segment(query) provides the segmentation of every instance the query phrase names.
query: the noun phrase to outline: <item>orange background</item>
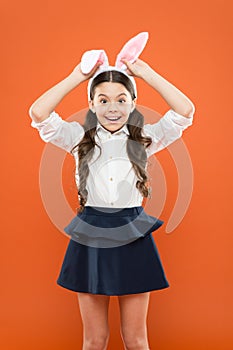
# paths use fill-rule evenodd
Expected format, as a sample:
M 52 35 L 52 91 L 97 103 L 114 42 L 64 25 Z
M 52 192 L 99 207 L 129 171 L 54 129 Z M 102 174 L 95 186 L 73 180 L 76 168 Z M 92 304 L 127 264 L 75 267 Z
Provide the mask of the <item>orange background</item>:
M 192 200 L 185 217 L 173 233 L 166 235 L 164 226 L 154 235 L 171 287 L 166 290 L 151 293 L 148 321 L 149 340 L 151 349 L 208 350 L 227 350 L 233 348 L 232 315 L 232 246 L 233 236 L 232 213 L 232 105 L 232 0 L 194 1 L 137 1 L 129 2 L 91 1 L 80 3 L 74 0 L 60 1 L 51 0 L 10 2 L 2 0 L 1 5 L 1 142 L 2 157 L 1 178 L 1 302 L 1 324 L 0 345 L 3 350 L 38 349 L 81 349 L 82 337 L 82 327 L 76 293 L 64 289 L 55 284 L 69 239 L 55 228 L 45 211 L 41 199 L 38 178 L 40 160 L 44 145 L 31 125 L 27 112 L 30 105 L 40 94 L 65 77 L 79 61 L 84 51 L 95 48 L 105 48 L 112 64 L 118 51 L 127 40 L 141 31 L 149 31 L 150 39 L 141 57 L 184 92 L 195 103 L 196 111 L 194 125 L 185 132 L 183 138 L 190 153 L 194 170 L 194 186 Z M 162 214 L 165 220 L 169 219 L 177 193 L 177 173 L 166 149 L 157 155 L 165 171 L 168 187 L 166 206 Z M 85 83 L 70 94 L 56 109 L 65 118 L 87 106 Z M 143 82 L 138 80 L 139 103 L 163 113 L 169 108 L 160 96 Z M 123 349 L 119 331 L 119 314 L 116 296 L 111 298 L 109 317 L 111 334 L 109 349 Z

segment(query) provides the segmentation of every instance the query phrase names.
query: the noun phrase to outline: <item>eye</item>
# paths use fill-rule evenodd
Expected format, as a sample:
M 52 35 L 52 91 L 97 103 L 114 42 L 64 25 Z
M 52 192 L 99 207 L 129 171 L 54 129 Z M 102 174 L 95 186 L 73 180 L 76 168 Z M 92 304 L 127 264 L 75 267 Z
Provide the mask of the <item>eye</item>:
M 107 103 L 107 100 L 106 99 L 102 99 L 101 98 L 100 103 L 104 103 L 102 104 Z
M 125 99 L 121 99 L 117 102 L 123 103 L 126 102 Z

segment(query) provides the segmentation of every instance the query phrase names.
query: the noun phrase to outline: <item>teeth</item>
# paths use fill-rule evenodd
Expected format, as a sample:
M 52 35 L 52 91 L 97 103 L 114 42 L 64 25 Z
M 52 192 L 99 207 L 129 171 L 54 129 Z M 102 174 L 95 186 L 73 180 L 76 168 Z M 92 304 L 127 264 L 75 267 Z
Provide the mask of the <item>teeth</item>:
M 120 117 L 112 118 L 106 117 L 107 119 L 112 120 L 116 120 L 120 119 Z

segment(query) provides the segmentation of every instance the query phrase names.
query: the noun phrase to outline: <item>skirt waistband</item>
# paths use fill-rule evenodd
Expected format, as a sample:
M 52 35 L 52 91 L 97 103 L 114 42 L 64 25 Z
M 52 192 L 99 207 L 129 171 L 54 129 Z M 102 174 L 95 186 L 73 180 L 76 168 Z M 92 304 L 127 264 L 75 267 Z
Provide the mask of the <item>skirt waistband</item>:
M 143 211 L 143 207 L 141 206 L 130 207 L 124 208 L 101 207 L 93 206 L 85 206 L 83 212 L 80 214 L 79 215 L 85 214 L 89 215 L 106 216 L 112 216 L 113 213 L 114 215 L 115 216 L 131 216 L 138 215 Z

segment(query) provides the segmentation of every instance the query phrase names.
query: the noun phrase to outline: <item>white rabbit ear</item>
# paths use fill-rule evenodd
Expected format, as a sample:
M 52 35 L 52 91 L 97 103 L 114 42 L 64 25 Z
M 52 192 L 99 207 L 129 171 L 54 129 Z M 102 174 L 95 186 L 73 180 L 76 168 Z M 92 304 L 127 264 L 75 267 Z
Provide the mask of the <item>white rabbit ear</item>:
M 143 50 L 148 40 L 149 35 L 148 32 L 142 32 L 137 35 L 129 40 L 124 46 L 118 55 L 116 61 L 115 66 L 123 70 L 127 69 L 126 65 L 122 62 L 121 63 L 121 59 L 125 59 L 131 63 L 134 63 L 139 56 Z
M 83 74 L 87 74 L 91 72 L 91 71 L 99 60 L 100 61 L 104 62 L 98 67 L 106 67 L 109 65 L 108 58 L 104 50 L 89 50 L 91 51 L 86 51 L 83 55 L 81 59 L 81 65 L 80 67 Z

